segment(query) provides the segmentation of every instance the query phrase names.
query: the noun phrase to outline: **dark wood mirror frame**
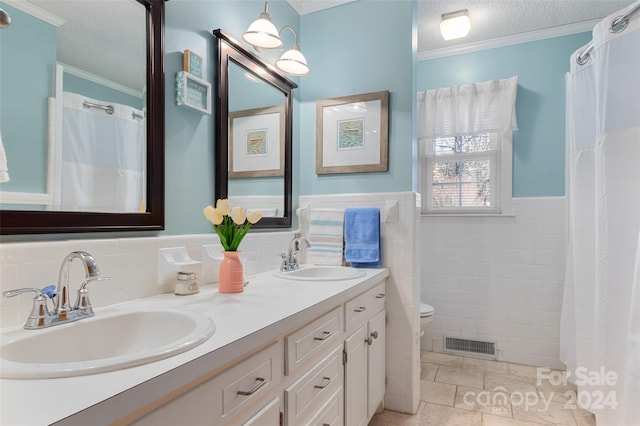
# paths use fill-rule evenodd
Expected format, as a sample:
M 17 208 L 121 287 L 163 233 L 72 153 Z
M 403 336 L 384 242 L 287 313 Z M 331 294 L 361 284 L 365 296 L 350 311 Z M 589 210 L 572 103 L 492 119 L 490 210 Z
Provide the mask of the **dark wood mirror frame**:
M 293 89 L 297 88 L 297 84 L 282 75 L 269 64 L 247 50 L 239 43 L 221 30 L 217 29 L 212 32 L 217 37 L 217 69 L 216 112 L 215 152 L 216 156 L 215 167 L 215 200 L 228 198 L 228 168 L 229 148 L 228 121 L 229 117 L 228 104 L 229 62 L 232 61 L 256 75 L 275 88 L 282 92 L 285 98 L 284 105 L 285 113 L 284 198 L 284 217 L 265 217 L 252 227 L 257 228 L 290 228 L 292 224 L 292 107 Z
M 164 0 L 136 0 L 146 7 L 147 15 L 147 134 L 147 211 L 142 213 L 107 213 L 0 210 L 0 235 L 96 232 L 127 231 L 151 231 L 164 229 L 164 4 Z

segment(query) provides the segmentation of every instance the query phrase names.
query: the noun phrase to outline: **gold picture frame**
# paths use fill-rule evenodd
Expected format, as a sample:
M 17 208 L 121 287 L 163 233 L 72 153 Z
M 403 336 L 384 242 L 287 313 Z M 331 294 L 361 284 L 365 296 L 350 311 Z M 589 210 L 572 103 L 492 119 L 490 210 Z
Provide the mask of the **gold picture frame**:
M 320 100 L 316 101 L 316 174 L 326 174 L 372 172 L 388 171 L 388 119 L 389 91 L 375 92 Z

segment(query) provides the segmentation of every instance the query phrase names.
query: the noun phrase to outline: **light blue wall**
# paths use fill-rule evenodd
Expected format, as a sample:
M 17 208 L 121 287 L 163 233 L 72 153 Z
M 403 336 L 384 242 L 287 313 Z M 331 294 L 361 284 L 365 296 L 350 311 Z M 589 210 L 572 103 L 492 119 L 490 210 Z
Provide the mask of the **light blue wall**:
M 0 6 L 8 12 L 12 20 L 12 25 L 0 31 L 0 129 L 8 161 L 10 182 L 0 184 L 0 191 L 27 192 L 46 193 L 47 150 L 47 97 L 53 94 L 52 86 L 54 65 L 56 61 L 56 28 L 53 26 L 16 9 L 0 1 Z M 30 165 L 25 168 L 20 165 Z
M 569 69 L 569 55 L 591 40 L 591 32 L 571 35 L 420 62 L 416 66 L 417 90 L 422 90 L 503 78 L 519 75 L 519 85 L 516 105 L 519 129 L 513 136 L 513 197 L 524 197 L 563 196 L 565 191 L 565 74 Z
M 166 134 L 165 153 L 166 159 L 165 234 L 211 233 L 211 226 L 203 219 L 202 208 L 214 202 L 214 165 L 215 111 L 209 116 L 176 106 L 175 74 L 182 69 L 182 52 L 188 48 L 204 58 L 204 79 L 212 83 L 212 90 L 215 86 L 215 38 L 211 31 L 219 28 L 238 40 L 251 22 L 257 18 L 264 6 L 264 1 L 212 1 L 172 0 L 166 3 L 165 52 L 165 128 Z M 269 12 L 273 22 L 279 28 L 286 25 L 299 29 L 299 16 L 285 0 L 269 1 Z M 274 51 L 260 55 L 273 64 L 274 58 L 279 52 Z M 297 88 L 294 92 L 294 116 L 298 116 L 297 104 L 298 92 Z M 294 140 L 298 132 L 298 121 L 294 122 Z
M 300 194 L 317 194 L 398 191 L 412 190 L 412 109 L 413 99 L 412 76 L 413 61 L 412 42 L 413 3 L 407 0 L 386 1 L 372 0 L 359 0 L 345 5 L 306 15 L 301 16 L 301 48 L 312 70 L 311 74 L 301 80 L 300 97 L 300 138 L 294 158 L 300 169 L 299 180 L 293 183 L 300 188 Z M 390 90 L 389 123 L 389 172 L 325 175 L 315 175 L 316 126 L 316 100 L 372 92 Z

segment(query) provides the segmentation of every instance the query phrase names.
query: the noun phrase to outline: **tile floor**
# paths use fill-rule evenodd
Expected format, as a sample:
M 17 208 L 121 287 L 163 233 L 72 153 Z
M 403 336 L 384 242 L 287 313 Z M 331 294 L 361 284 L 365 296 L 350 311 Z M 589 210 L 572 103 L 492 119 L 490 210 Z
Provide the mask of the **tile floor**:
M 421 352 L 421 402 L 416 416 L 389 411 L 385 411 L 374 416 L 368 426 L 528 426 L 551 425 L 574 426 L 596 426 L 593 414 L 578 408 L 572 408 L 571 393 L 575 391 L 575 387 L 571 385 L 553 385 L 547 380 L 537 380 L 537 367 L 430 352 Z

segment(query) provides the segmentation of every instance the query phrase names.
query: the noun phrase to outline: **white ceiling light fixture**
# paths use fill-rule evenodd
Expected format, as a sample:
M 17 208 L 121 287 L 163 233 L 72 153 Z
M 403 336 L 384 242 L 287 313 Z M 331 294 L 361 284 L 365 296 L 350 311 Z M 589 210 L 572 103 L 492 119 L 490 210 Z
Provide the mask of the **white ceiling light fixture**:
M 242 36 L 243 40 L 256 48 L 263 48 L 268 49 L 279 48 L 283 46 L 283 43 L 275 26 L 272 22 L 268 12 L 268 2 L 265 0 L 264 10 L 257 19 L 253 22 Z
M 280 31 L 281 32 L 286 29 L 288 29 L 294 33 L 294 43 L 291 49 L 285 51 L 276 63 L 277 68 L 286 73 L 296 76 L 305 76 L 310 73 L 310 69 L 304 56 L 300 50 L 298 42 L 298 36 L 296 31 L 289 25 L 283 27 Z
M 451 40 L 466 37 L 470 30 L 470 21 L 468 11 L 468 9 L 462 10 L 442 15 L 442 19 L 440 26 L 441 33 L 444 40 Z

